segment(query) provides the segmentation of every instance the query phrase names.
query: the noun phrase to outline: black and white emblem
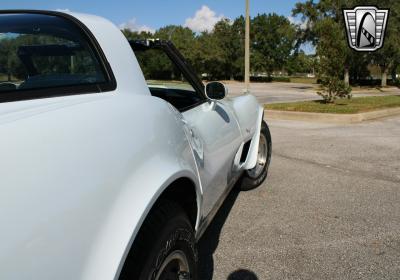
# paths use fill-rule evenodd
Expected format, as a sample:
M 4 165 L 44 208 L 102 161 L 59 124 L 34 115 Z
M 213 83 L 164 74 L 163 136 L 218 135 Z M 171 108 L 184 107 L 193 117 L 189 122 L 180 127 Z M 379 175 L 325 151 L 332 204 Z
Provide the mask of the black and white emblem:
M 389 9 L 381 9 L 371 6 L 360 6 L 351 10 L 349 9 L 344 9 L 343 13 L 346 25 L 346 29 L 347 33 L 349 46 L 357 51 L 375 51 L 379 49 L 383 46 L 384 37 L 389 13 Z

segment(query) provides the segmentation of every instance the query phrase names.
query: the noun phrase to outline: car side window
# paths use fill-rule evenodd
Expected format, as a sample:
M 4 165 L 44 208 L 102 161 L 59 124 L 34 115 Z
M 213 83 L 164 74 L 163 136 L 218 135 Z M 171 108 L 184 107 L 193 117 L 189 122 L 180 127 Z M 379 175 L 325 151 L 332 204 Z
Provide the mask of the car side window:
M 186 78 L 184 74 L 168 56 L 162 49 L 135 50 L 135 54 L 141 67 L 149 88 L 152 95 L 163 99 L 170 103 L 179 110 L 183 111 L 188 108 L 190 108 L 204 100 L 201 95 L 200 95 Z
M 52 15 L 38 14 L 0 14 L 0 101 L 3 96 L 12 96 L 18 99 L 19 95 L 29 99 L 28 91 L 34 96 L 39 91 L 51 89 L 53 95 L 57 93 L 57 89 L 62 88 L 64 93 L 66 88 L 73 92 L 74 88 L 88 92 L 96 90 L 96 86 L 109 82 L 104 69 L 89 42 L 80 29 L 75 24 L 64 18 Z

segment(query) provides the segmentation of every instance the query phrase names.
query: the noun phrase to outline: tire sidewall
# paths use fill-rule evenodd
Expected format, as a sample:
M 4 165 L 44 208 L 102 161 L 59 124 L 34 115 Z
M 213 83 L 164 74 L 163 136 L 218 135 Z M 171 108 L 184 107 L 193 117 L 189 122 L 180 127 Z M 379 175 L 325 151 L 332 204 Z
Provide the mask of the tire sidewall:
M 141 280 L 154 280 L 159 272 L 164 261 L 172 252 L 179 250 L 183 252 L 187 259 L 191 273 L 190 274 L 190 279 L 195 280 L 197 275 L 197 265 L 198 259 L 195 240 L 192 228 L 183 214 L 170 220 L 165 228 L 160 232 L 160 236 L 149 253 L 140 277 Z

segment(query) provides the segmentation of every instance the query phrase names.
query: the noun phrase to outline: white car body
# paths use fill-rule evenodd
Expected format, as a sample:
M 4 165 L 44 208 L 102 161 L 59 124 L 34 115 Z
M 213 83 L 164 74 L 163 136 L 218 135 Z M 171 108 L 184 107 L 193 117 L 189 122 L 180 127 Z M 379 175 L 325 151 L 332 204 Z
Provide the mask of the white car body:
M 70 13 L 88 28 L 101 48 L 114 74 L 117 86 L 114 91 L 95 94 L 85 94 L 0 103 L 0 181 L 1 187 L 0 210 L 0 279 L 14 280 L 33 279 L 96 279 L 117 279 L 127 254 L 143 221 L 158 198 L 177 180 L 186 180 L 195 191 L 197 211 L 195 225 L 196 236 L 200 237 L 228 192 L 244 170 L 255 167 L 263 109 L 251 94 L 220 101 L 208 101 L 181 114 L 168 103 L 151 95 L 136 58 L 127 40 L 118 28 L 108 20 L 90 15 Z M 239 162 L 243 146 L 248 140 L 252 140 L 246 162 Z

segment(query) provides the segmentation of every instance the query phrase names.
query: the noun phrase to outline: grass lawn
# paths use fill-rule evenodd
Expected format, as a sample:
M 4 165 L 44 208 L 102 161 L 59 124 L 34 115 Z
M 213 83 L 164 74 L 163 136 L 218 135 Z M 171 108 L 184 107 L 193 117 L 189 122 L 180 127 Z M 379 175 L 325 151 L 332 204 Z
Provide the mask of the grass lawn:
M 289 111 L 306 112 L 325 113 L 348 114 L 352 114 L 371 111 L 389 108 L 400 107 L 400 96 L 375 96 L 373 97 L 362 97 L 354 98 L 350 100 L 347 99 L 337 100 L 335 104 L 326 104 L 321 101 L 311 101 L 290 103 L 286 103 L 270 104 L 265 106 L 266 109 L 274 110 Z

